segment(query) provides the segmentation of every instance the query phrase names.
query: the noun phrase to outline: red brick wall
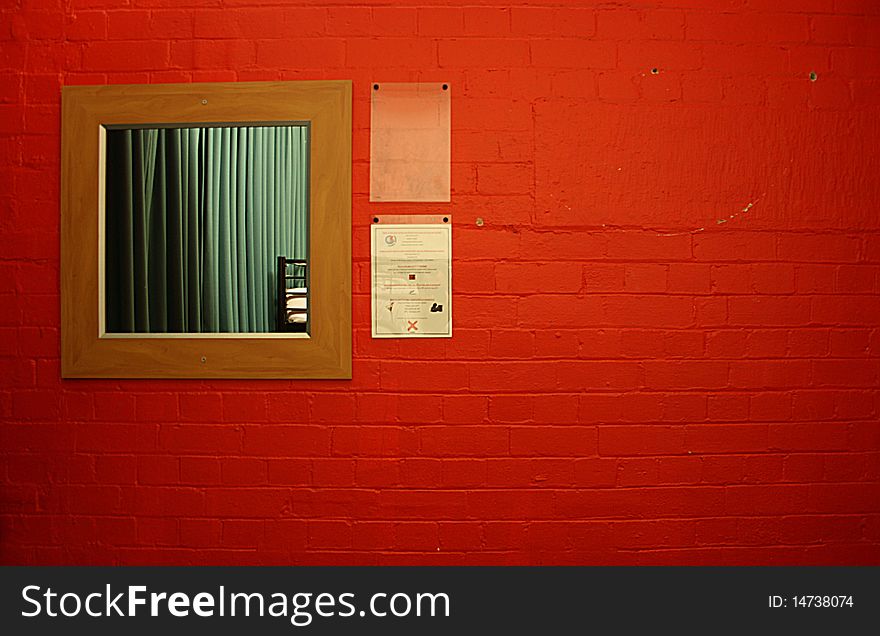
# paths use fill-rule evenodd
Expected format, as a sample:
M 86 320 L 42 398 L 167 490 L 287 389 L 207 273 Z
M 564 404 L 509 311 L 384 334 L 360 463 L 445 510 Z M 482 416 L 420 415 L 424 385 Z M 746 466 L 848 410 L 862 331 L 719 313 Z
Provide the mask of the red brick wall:
M 0 13 L 0 412 L 2 419 L 0 558 L 9 563 L 880 563 L 880 178 L 880 4 L 854 0 L 654 0 L 614 4 L 441 0 L 372 8 L 359 0 L 314 0 L 297 4 L 246 0 L 6 1 Z M 354 379 L 350 382 L 242 381 L 59 381 L 59 97 L 61 84 L 302 79 L 354 79 Z M 368 221 L 378 209 L 385 212 L 451 212 L 454 216 L 455 336 L 452 340 L 373 341 L 369 331 Z M 453 93 L 453 202 L 449 205 L 370 205 L 368 201 L 369 99 L 371 81 L 450 81 Z

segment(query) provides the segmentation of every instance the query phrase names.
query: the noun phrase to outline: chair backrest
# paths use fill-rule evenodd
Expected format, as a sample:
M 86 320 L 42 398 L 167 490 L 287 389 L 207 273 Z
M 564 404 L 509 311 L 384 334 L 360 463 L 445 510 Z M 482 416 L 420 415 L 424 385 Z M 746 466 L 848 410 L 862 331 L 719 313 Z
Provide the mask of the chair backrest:
M 277 331 L 281 332 L 290 331 L 306 331 L 308 326 L 308 268 L 307 261 L 302 259 L 289 259 L 284 256 L 277 256 L 277 263 Z M 288 302 L 294 299 L 302 299 L 302 302 Z M 295 320 L 300 316 L 305 320 Z

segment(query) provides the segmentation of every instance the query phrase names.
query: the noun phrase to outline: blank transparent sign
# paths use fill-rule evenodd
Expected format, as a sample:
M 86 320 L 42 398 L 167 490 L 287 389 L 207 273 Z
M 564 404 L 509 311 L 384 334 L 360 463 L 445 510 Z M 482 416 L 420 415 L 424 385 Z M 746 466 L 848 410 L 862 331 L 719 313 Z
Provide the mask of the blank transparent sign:
M 450 87 L 444 83 L 380 83 L 372 85 L 371 131 L 370 200 L 375 202 L 400 201 L 450 202 Z

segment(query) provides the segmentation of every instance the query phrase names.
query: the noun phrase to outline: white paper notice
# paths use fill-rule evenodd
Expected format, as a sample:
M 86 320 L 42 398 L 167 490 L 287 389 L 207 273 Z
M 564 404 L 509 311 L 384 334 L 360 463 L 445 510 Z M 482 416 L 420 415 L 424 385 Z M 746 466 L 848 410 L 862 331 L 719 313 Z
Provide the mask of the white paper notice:
M 407 337 L 452 337 L 451 272 L 451 224 L 375 224 L 371 226 L 372 336 L 376 338 Z

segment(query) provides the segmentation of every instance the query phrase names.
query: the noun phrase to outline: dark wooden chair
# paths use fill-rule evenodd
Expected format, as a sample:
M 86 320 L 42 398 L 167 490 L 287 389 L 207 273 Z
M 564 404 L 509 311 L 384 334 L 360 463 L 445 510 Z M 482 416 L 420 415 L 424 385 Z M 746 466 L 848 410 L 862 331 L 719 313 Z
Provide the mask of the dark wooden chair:
M 276 326 L 278 332 L 308 332 L 309 313 L 308 306 L 308 269 L 306 260 L 296 259 L 289 259 L 283 256 L 277 256 L 277 278 L 278 294 Z M 295 301 L 302 298 L 302 302 Z

